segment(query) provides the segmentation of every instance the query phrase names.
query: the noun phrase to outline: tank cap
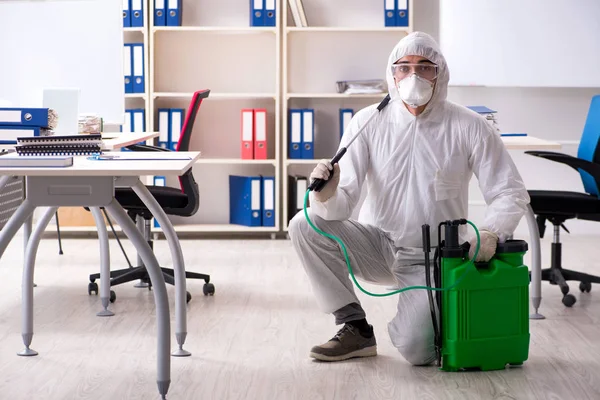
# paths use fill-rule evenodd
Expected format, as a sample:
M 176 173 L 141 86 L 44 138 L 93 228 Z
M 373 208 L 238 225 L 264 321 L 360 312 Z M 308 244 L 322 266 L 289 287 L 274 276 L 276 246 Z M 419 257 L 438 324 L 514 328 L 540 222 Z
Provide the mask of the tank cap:
M 528 245 L 526 241 L 522 240 L 508 240 L 503 243 L 497 243 L 496 253 L 511 253 L 526 252 L 528 249 Z

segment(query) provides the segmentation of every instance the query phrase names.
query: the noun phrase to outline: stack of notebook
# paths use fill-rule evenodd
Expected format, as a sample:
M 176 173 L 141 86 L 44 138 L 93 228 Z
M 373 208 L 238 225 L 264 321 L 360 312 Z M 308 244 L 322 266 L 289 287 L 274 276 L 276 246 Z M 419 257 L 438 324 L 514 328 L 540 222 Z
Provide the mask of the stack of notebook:
M 102 141 L 101 134 L 88 134 L 84 135 L 53 136 L 43 137 L 18 137 L 15 149 L 19 156 L 66 156 L 89 155 L 100 153 L 102 149 Z

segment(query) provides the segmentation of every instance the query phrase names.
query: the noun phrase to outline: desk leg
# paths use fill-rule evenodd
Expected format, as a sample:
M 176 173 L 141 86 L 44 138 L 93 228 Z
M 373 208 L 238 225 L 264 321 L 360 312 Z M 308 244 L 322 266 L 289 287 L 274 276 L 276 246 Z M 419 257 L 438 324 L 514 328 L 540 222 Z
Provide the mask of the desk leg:
M 25 264 L 22 279 L 22 337 L 25 349 L 17 354 L 21 356 L 34 356 L 39 354 L 34 350 L 30 349 L 30 345 L 32 341 L 33 333 L 33 300 L 34 270 L 37 251 L 41 237 L 47 226 L 50 221 L 56 213 L 57 207 L 49 207 L 40 220 L 32 234 L 27 244 L 25 259 Z
M 175 332 L 179 348 L 172 352 L 172 356 L 189 356 L 192 354 L 182 348 L 187 335 L 186 316 L 186 279 L 183 255 L 178 238 L 174 229 L 167 216 L 146 187 L 138 180 L 136 184 L 132 187 L 134 191 L 148 208 L 152 214 L 158 221 L 164 233 L 169 245 L 174 265 L 175 296 L 176 326 Z
M 109 205 L 104 207 L 114 219 L 121 227 L 126 235 L 135 246 L 143 261 L 149 275 L 153 289 L 156 309 L 157 329 L 157 363 L 158 377 L 157 382 L 159 392 L 164 400 L 170 384 L 170 322 L 168 296 L 164 279 L 159 265 L 150 247 L 125 211 L 114 198 Z
M 101 280 L 100 287 L 100 294 L 103 310 L 97 313 L 97 316 L 114 316 L 114 312 L 108 310 L 108 308 L 110 297 L 110 256 L 107 230 L 103 215 L 98 207 L 90 207 L 90 210 L 93 215 L 97 229 L 100 247 L 101 265 L 101 271 L 100 276 Z
M 531 240 L 530 241 L 532 258 L 531 273 L 532 297 L 532 301 L 535 312 L 530 315 L 530 319 L 546 319 L 543 315 L 538 313 L 538 312 L 542 297 L 541 292 L 541 259 L 540 240 L 538 227 L 534 212 L 530 205 L 528 205 L 526 215 Z
M 0 232 L 0 259 L 1 257 L 21 226 L 25 223 L 25 221 L 31 217 L 35 209 L 29 200 L 25 199 Z

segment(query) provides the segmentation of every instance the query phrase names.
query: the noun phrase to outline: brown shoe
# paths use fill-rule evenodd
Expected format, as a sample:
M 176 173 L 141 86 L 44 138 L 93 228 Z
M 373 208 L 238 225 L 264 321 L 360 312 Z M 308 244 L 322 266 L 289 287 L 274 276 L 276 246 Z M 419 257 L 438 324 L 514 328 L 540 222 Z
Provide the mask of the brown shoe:
M 376 340 L 371 327 L 371 334 L 369 338 L 362 335 L 357 328 L 349 324 L 345 324 L 332 339 L 326 343 L 311 348 L 310 357 L 323 361 L 340 361 L 357 357 L 365 357 L 377 355 L 377 349 Z

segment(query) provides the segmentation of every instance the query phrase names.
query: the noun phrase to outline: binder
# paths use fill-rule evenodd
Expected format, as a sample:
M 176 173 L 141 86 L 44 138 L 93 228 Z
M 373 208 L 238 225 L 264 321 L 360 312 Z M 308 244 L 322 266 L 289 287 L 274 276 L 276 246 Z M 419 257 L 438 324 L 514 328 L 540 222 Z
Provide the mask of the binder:
M 13 126 L 17 125 L 24 126 L 30 126 L 46 128 L 47 129 L 50 117 L 48 108 L 8 108 L 0 107 L 0 126 Z
M 145 87 L 144 64 L 144 49 L 142 43 L 129 44 L 132 48 L 133 60 L 132 58 L 133 76 L 133 93 L 145 93 Z
M 129 3 L 130 0 L 123 0 L 122 2 L 123 16 L 123 27 L 131 27 L 131 19 Z
M 339 110 L 340 132 L 340 141 L 349 124 L 353 116 L 353 109 L 343 108 Z
M 131 109 L 132 115 L 132 131 L 138 133 L 142 133 L 146 131 L 145 120 L 145 110 L 143 109 L 133 109 L 132 111 Z
M 274 0 L 264 0 L 265 2 L 264 21 L 264 26 L 276 27 L 276 1 Z
M 37 137 L 41 136 L 42 130 L 40 127 L 30 126 L 0 126 L 0 144 L 18 144 L 18 138 L 25 137 Z
M 264 0 L 250 0 L 250 26 L 265 26 L 264 7 Z
M 388 27 L 396 26 L 396 12 L 397 8 L 396 6 L 397 0 L 384 0 L 384 18 L 385 26 Z
M 302 151 L 301 147 L 302 143 L 302 124 L 303 120 L 302 115 L 302 110 L 298 109 L 290 109 L 289 114 L 290 114 L 289 131 L 289 153 L 288 157 L 291 159 L 302 159 Z
M 230 223 L 235 224 L 249 226 L 262 226 L 261 197 L 261 177 L 251 177 L 231 175 L 229 177 L 230 205 Z
M 132 131 L 133 121 L 133 117 L 132 110 L 126 109 L 125 112 L 125 121 L 121 128 L 121 132 L 126 133 L 131 133 Z
M 176 151 L 178 146 L 179 141 L 184 119 L 184 109 L 178 109 L 172 108 L 169 113 L 170 141 L 170 150 Z
M 266 116 L 266 109 L 255 109 L 254 112 L 254 159 L 267 159 L 267 139 Z
M 273 176 L 264 177 L 263 175 L 262 180 L 262 226 L 269 227 L 275 227 L 275 181 Z
M 58 155 L 62 156 L 85 155 L 90 155 L 100 153 L 102 149 L 102 139 L 101 134 L 87 134 L 85 135 L 71 135 L 28 137 L 21 137 L 17 138 L 17 146 L 15 146 L 18 156 L 35 156 Z
M 153 185 L 155 186 L 159 186 L 163 187 L 166 186 L 166 177 L 162 176 L 154 176 L 153 181 Z M 156 228 L 160 228 L 160 224 L 158 222 L 156 218 L 153 218 L 153 226 Z
M 171 148 L 170 147 L 171 138 L 170 129 L 170 110 L 165 108 L 158 108 L 158 114 L 159 122 L 158 120 L 159 132 L 159 136 L 158 143 L 159 147 L 167 149 Z
M 307 189 L 307 178 L 302 176 L 293 175 L 288 175 L 288 224 L 294 216 L 299 212 L 303 210 L 304 197 Z M 309 201 L 307 201 L 307 206 L 310 206 Z
M 302 112 L 302 159 L 314 159 L 314 109 L 303 109 Z
M 254 109 L 241 109 L 241 159 L 254 159 Z
M 181 0 L 167 0 L 167 5 L 166 26 L 182 26 L 182 4 Z
M 165 5 L 165 0 L 154 0 L 154 26 L 166 26 L 166 17 L 167 11 Z
M 408 0 L 397 0 L 397 4 L 396 19 L 395 24 L 399 27 L 408 27 L 409 23 L 409 11 Z
M 124 80 L 125 84 L 124 89 L 125 93 L 134 93 L 133 88 L 133 82 L 132 67 L 133 57 L 132 44 L 124 44 L 123 63 L 124 61 Z
M 131 8 L 130 12 L 131 18 L 131 27 L 144 27 L 144 16 L 143 9 L 142 0 L 131 0 Z

